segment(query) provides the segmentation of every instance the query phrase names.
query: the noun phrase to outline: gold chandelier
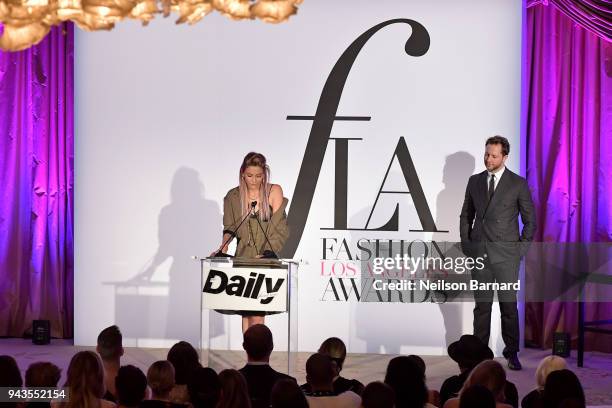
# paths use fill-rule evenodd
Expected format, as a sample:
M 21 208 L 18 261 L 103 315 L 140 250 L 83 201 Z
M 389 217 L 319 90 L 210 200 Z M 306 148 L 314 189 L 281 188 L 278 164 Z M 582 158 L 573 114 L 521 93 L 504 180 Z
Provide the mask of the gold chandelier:
M 297 12 L 297 6 L 303 0 L 0 0 L 0 21 L 4 27 L 4 31 L 0 38 L 0 48 L 10 51 L 15 51 L 25 49 L 41 41 L 53 26 L 69 20 L 74 22 L 77 26 L 86 31 L 109 30 L 113 28 L 116 22 L 129 18 L 139 20 L 146 26 L 158 13 L 166 17 L 173 13 L 178 15 L 177 24 L 185 23 L 194 24 L 214 10 L 234 20 L 251 19 L 257 18 L 269 23 L 281 23 Z

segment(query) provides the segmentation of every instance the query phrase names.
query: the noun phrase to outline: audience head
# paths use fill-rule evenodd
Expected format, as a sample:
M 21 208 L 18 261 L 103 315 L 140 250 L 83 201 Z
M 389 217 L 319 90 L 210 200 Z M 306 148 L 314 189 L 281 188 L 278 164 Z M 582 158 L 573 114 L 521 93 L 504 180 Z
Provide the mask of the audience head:
M 309 357 L 306 363 L 306 379 L 308 383 L 312 387 L 313 391 L 333 389 L 333 380 L 335 376 L 335 370 L 333 362 L 329 356 L 319 353 L 315 353 Z
M 418 363 L 413 359 L 406 356 L 400 356 L 392 359 L 388 364 L 385 379 L 385 383 L 389 385 L 395 392 L 396 407 L 403 407 L 422 408 L 427 401 L 428 393 L 422 369 Z
M 217 404 L 221 387 L 217 373 L 212 369 L 208 367 L 198 367 L 193 373 L 188 383 L 188 391 L 192 405 L 196 408 L 214 408 Z
M 543 393 L 543 408 L 559 408 L 564 401 L 567 400 L 575 400 L 574 402 L 570 401 L 567 401 L 567 404 L 578 403 L 584 405 L 585 403 L 585 398 L 583 389 L 579 380 L 573 372 L 567 369 L 560 370 L 554 371 L 547 376 Z
M 483 385 L 476 384 L 467 388 L 462 392 L 460 397 L 459 408 L 496 408 L 496 402 L 492 392 L 488 388 Z
M 395 405 L 395 394 L 392 388 L 388 385 L 382 382 L 376 381 L 368 384 L 365 388 L 361 396 L 362 400 L 362 408 L 393 408 Z
M 477 337 L 473 335 L 462 335 L 459 340 L 450 344 L 447 349 L 449 357 L 457 363 L 462 371 L 470 370 L 484 360 L 490 360 L 494 358 L 492 350 Z
M 270 404 L 271 408 L 309 408 L 308 402 L 303 392 L 294 380 L 290 379 L 281 379 L 276 382 L 271 391 Z
M 416 355 L 410 355 L 406 357 L 411 360 L 422 370 L 423 376 L 425 376 L 426 370 L 426 366 L 425 362 L 420 356 Z
M 70 391 L 70 400 L 67 406 L 74 407 L 90 406 L 95 400 L 102 398 L 105 392 L 104 377 L 104 369 L 100 357 L 95 353 L 91 351 L 82 351 L 75 354 L 70 361 L 67 371 L 67 379 L 65 385 Z
M 218 377 L 221 386 L 220 397 L 216 408 L 251 408 L 250 398 L 246 381 L 242 374 L 238 371 L 233 369 L 227 369 L 220 372 Z
M 96 349 L 103 361 L 118 361 L 121 356 L 123 355 L 124 351 L 122 344 L 122 335 L 117 325 L 112 326 L 108 327 L 101 331 L 97 339 L 97 347 Z
M 485 360 L 477 365 L 470 373 L 464 384 L 460 394 L 465 390 L 473 385 L 481 385 L 489 389 L 497 402 L 504 402 L 505 398 L 504 390 L 506 383 L 506 374 L 504 369 L 501 364 L 494 360 Z
M 346 356 L 346 347 L 344 343 L 340 338 L 334 337 L 330 337 L 323 342 L 320 346 L 318 352 L 319 353 L 329 356 L 336 365 L 336 375 L 338 375 L 342 369 Z
M 23 383 L 20 370 L 19 369 L 15 359 L 13 357 L 6 355 L 2 355 L 0 358 L 0 387 L 15 387 L 17 388 L 22 387 Z
M 552 355 L 546 357 L 540 361 L 535 373 L 536 385 L 539 390 L 543 390 L 548 376 L 551 372 L 559 370 L 566 369 L 567 365 L 565 359 L 559 356 Z
M 175 371 L 172 363 L 166 360 L 161 360 L 153 363 L 149 368 L 147 372 L 147 382 L 152 392 L 152 399 L 166 399 L 169 395 L 175 384 Z
M 49 362 L 37 362 L 30 365 L 27 370 L 25 376 L 25 387 L 56 387 L 61 377 L 61 370 L 55 365 Z
M 120 405 L 128 407 L 137 407 L 145 398 L 147 384 L 147 380 L 143 372 L 138 368 L 132 365 L 121 366 L 115 379 L 115 383 L 117 396 L 117 401 Z
M 185 341 L 181 341 L 172 346 L 167 355 L 167 360 L 171 362 L 175 371 L 175 383 L 181 385 L 187 384 L 189 377 L 194 370 L 200 367 L 198 352 L 194 349 L 192 345 Z
M 259 361 L 268 362 L 273 348 L 273 338 L 270 329 L 266 326 L 262 324 L 257 324 L 248 328 L 243 337 L 243 347 L 247 354 L 249 361 Z
M 559 404 L 559 408 L 584 408 L 586 407 L 585 402 L 575 398 L 568 398 L 564 400 Z

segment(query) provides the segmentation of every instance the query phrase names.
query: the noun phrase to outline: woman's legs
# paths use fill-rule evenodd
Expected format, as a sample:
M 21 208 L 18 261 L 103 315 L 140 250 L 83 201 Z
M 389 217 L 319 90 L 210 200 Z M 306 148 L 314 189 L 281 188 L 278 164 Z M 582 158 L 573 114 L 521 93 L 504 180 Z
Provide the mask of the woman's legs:
M 265 316 L 242 316 L 242 328 L 243 334 L 250 327 L 256 324 L 264 324 L 265 320 Z

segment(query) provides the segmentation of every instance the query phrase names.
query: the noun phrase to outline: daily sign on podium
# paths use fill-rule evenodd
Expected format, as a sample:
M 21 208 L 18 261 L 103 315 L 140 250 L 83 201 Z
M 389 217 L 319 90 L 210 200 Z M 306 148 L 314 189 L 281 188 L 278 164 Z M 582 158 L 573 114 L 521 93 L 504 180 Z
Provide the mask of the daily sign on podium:
M 277 312 L 287 312 L 287 270 L 275 268 L 245 267 L 214 267 L 204 271 L 203 300 L 203 309 L 233 310 L 243 310 Z

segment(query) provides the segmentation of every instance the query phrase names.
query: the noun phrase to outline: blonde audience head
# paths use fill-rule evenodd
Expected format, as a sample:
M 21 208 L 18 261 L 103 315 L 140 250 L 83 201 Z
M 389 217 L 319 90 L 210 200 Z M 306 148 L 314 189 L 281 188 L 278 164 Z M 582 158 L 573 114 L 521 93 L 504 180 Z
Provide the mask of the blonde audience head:
M 342 369 L 343 365 L 346 358 L 346 347 L 343 341 L 336 337 L 330 337 L 321 344 L 319 348 L 318 353 L 326 355 L 331 358 L 331 359 L 335 364 L 336 376 Z
M 153 399 L 160 400 L 167 399 L 175 384 L 175 371 L 172 363 L 166 360 L 161 360 L 153 363 L 149 368 L 147 372 L 147 380 L 148 384 L 151 389 Z
M 98 402 L 103 396 L 105 391 L 104 378 L 104 372 L 102 362 L 98 354 L 91 351 L 82 351 L 75 354 L 70 361 L 67 371 L 67 378 L 65 386 L 69 388 L 70 396 L 68 407 L 87 407 L 98 406 Z
M 460 395 L 465 390 L 474 385 L 481 385 L 490 390 L 497 402 L 504 402 L 505 398 L 504 392 L 506 381 L 506 374 L 504 369 L 501 364 L 494 360 L 485 360 L 480 363 L 471 371 L 462 388 Z
M 554 355 L 550 355 L 542 359 L 539 364 L 536 370 L 535 375 L 536 384 L 538 390 L 543 390 L 548 376 L 551 372 L 566 369 L 567 365 L 565 359 L 559 356 Z

